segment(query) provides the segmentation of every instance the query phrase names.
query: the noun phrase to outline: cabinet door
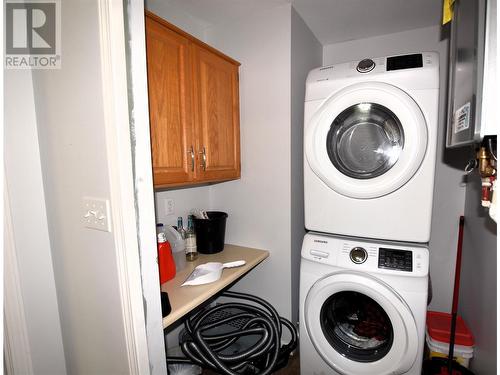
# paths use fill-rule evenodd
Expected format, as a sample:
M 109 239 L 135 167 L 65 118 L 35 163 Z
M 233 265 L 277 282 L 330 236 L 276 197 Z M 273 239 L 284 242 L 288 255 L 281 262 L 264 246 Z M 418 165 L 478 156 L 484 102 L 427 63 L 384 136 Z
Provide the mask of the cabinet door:
M 146 16 L 147 65 L 152 156 L 154 187 L 190 182 L 195 179 L 195 152 L 193 140 L 191 53 L 190 43 L 188 39 L 170 30 L 154 20 Z
M 240 177 L 240 150 L 239 127 L 239 97 L 238 66 L 231 63 L 213 52 L 194 45 L 193 49 L 194 57 L 193 61 L 195 94 L 195 119 L 197 134 L 198 170 L 198 181 L 209 181 L 235 179 Z

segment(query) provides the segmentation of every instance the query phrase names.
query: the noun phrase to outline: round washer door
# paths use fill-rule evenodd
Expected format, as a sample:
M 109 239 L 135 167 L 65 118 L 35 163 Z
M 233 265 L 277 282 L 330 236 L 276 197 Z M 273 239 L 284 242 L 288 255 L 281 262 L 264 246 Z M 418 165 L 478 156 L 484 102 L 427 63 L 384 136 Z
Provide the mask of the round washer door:
M 403 374 L 409 370 L 417 358 L 419 338 L 414 317 L 405 301 L 391 288 L 380 280 L 366 274 L 346 271 L 331 274 L 317 281 L 309 291 L 304 306 L 304 323 L 311 342 L 324 361 L 336 371 L 344 375 Z
M 335 191 L 348 197 L 366 199 L 384 196 L 400 188 L 416 173 L 424 158 L 428 141 L 427 126 L 421 110 L 412 98 L 402 90 L 389 84 L 378 82 L 365 82 L 349 86 L 335 93 L 322 104 L 305 128 L 305 153 L 307 161 L 315 174 L 328 186 Z

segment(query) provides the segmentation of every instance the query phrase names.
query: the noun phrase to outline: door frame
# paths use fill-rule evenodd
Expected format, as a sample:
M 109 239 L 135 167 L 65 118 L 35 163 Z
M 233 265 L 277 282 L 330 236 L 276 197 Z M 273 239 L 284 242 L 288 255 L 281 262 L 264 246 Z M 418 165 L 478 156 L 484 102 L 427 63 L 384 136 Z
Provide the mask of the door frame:
M 151 147 L 148 91 L 144 1 L 125 0 L 126 42 L 125 47 L 128 77 L 130 126 L 135 141 L 131 145 L 137 221 L 136 231 L 139 250 L 142 287 L 142 303 L 144 307 L 145 325 L 148 347 L 150 369 L 149 374 L 154 375 L 163 375 L 167 373 L 165 342 L 163 331 L 163 321 L 161 308 L 159 276 L 157 263 L 156 222 L 154 199 L 153 174 Z
M 110 182 L 110 189 L 112 228 L 114 235 L 124 330 L 128 360 L 129 373 L 135 375 L 150 374 L 151 370 L 160 359 L 151 357 L 148 347 L 148 337 L 146 327 L 146 316 L 143 298 L 143 288 L 141 274 L 141 257 L 139 248 L 138 217 L 136 210 L 136 200 L 133 167 L 131 123 L 129 113 L 125 28 L 123 1 L 104 0 L 99 2 L 99 29 L 101 57 L 106 147 Z M 159 288 L 158 284 L 157 302 L 159 306 Z M 152 179 L 148 182 L 152 189 Z M 158 335 L 163 335 L 160 327 Z M 156 267 L 150 271 L 158 272 Z
M 4 307 L 4 357 L 5 361 L 4 366 L 8 375 L 22 374 L 29 375 L 34 375 L 30 346 L 23 299 L 22 295 L 19 269 L 14 236 L 10 204 L 6 182 L 4 185 L 3 200 L 4 240 Z M 4 175 L 6 179 L 6 173 Z

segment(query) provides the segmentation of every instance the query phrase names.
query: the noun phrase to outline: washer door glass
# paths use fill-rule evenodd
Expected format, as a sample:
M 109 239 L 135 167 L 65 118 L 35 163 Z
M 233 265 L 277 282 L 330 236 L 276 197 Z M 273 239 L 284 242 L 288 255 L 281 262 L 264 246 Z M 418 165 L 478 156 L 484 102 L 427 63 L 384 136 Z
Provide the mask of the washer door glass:
M 350 177 L 358 179 L 367 179 L 379 176 L 391 169 L 398 159 L 404 146 L 404 133 L 401 123 L 394 113 L 384 106 L 373 103 L 359 103 L 346 109 L 335 118 L 328 133 L 326 145 L 329 158 L 335 167 L 344 174 Z
M 328 298 L 323 305 L 320 313 L 321 327 L 328 341 L 337 352 L 350 359 L 361 362 L 372 362 L 383 358 L 389 351 L 393 343 L 394 331 L 389 317 L 382 307 L 370 297 L 357 292 L 347 291 L 337 293 Z

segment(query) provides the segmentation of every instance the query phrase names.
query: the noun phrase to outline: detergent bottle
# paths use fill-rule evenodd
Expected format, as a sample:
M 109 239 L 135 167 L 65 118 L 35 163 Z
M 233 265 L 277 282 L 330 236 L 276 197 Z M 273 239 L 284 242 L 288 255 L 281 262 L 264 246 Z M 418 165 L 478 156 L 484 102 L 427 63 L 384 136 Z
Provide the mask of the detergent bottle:
M 165 233 L 161 232 L 162 233 L 158 233 L 158 261 L 160 277 L 160 285 L 174 278 L 176 273 L 175 263 L 173 258 L 172 251 L 170 244 L 166 239 Z
M 166 236 L 167 241 L 170 243 L 174 260 L 175 261 L 176 271 L 180 271 L 186 267 L 185 245 L 185 241 L 180 233 L 168 224 L 165 228 L 164 232 Z

